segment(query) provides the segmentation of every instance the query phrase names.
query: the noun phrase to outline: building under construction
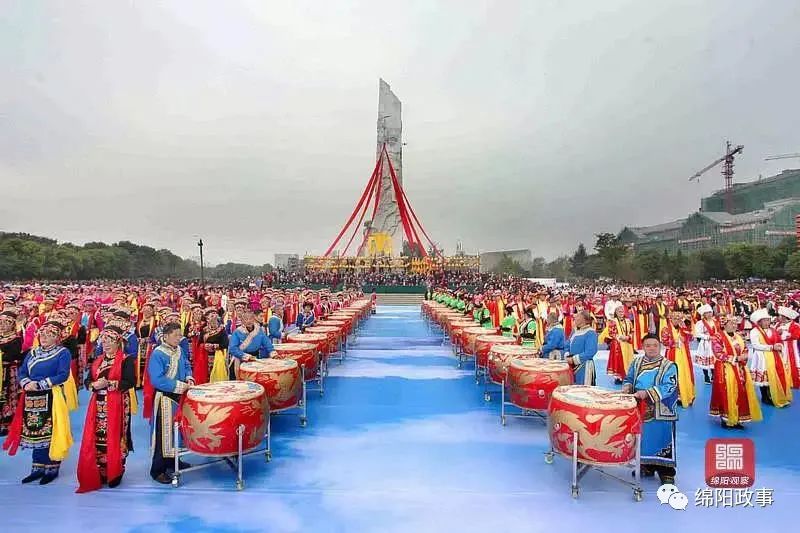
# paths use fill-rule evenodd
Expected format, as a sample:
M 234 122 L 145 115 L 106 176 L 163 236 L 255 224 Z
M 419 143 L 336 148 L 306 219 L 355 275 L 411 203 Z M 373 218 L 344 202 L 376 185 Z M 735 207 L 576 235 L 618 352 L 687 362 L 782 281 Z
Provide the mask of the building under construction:
M 795 237 L 795 216 L 800 214 L 800 169 L 791 169 L 769 178 L 745 183 L 734 183 L 728 197 L 731 209 L 725 210 L 726 191 L 722 190 L 702 199 L 700 210 L 686 218 L 647 227 L 625 227 L 618 234 L 619 240 L 639 251 L 653 250 L 673 253 L 679 250 L 686 252 L 725 246 L 736 243 L 764 244 L 774 246 L 787 237 Z

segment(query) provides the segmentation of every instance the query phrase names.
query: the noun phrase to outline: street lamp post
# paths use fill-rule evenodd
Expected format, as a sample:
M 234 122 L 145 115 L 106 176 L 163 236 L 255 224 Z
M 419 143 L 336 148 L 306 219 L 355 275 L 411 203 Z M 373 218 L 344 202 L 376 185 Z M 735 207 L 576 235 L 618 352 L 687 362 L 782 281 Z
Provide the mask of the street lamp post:
M 201 279 L 201 287 L 204 287 L 204 270 L 203 247 L 203 243 L 202 238 L 199 238 L 199 240 L 197 244 L 199 248 L 200 257 Z

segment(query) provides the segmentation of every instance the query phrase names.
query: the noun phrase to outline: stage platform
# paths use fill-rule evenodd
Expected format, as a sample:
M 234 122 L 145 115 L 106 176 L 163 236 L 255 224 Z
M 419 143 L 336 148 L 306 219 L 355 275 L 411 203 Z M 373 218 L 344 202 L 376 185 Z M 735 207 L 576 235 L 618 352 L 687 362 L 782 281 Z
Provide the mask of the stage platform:
M 301 429 L 295 416 L 273 419 L 273 461 L 267 464 L 259 454 L 245 459 L 245 490 L 236 492 L 230 470 L 224 464 L 185 475 L 177 489 L 150 481 L 147 427 L 140 415 L 134 419 L 134 451 L 121 487 L 83 495 L 74 494 L 77 442 L 62 469 L 60 478 L 48 486 L 19 484 L 30 468 L 30 451 L 22 451 L 15 458 L 0 455 L 0 529 L 11 532 L 57 528 L 61 531 L 204 532 L 216 531 L 281 532 L 438 532 L 483 531 L 536 532 L 707 531 L 775 531 L 794 528 L 800 497 L 800 398 L 788 409 L 765 408 L 765 422 L 748 426 L 745 431 L 725 431 L 707 413 L 710 388 L 699 379 L 696 406 L 682 411 L 678 429 L 679 466 L 676 484 L 689 498 L 689 508 L 677 512 L 656 500 L 657 480 L 644 480 L 645 500 L 634 503 L 630 489 L 591 471 L 584 480 L 579 500 L 570 496 L 570 465 L 563 459 L 545 465 L 542 454 L 548 447 L 545 427 L 539 421 L 510 419 L 506 427 L 500 426 L 498 397 L 486 404 L 470 369 L 458 370 L 450 348 L 428 330 L 416 306 L 381 306 L 363 327 L 341 366 L 333 361 L 324 397 L 309 395 L 309 426 Z M 724 436 L 753 437 L 756 447 L 756 486 L 774 490 L 774 504 L 763 508 L 696 508 L 694 492 L 704 486 L 704 445 L 707 438 Z M 72 415 L 74 437 L 80 438 L 87 399 L 82 393 L 83 408 Z M 605 374 L 605 360 L 598 358 L 599 385 L 612 386 Z

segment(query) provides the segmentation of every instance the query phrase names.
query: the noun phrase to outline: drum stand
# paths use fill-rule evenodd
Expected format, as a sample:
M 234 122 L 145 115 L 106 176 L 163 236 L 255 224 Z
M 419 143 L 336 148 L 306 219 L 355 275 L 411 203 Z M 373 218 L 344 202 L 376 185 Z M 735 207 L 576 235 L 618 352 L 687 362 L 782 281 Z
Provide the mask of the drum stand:
M 530 418 L 537 419 L 543 423 L 547 423 L 548 417 L 546 413 L 539 410 L 524 408 L 517 405 L 511 402 L 506 402 L 506 395 L 507 383 L 505 379 L 500 385 L 501 387 L 501 412 L 500 417 L 502 426 L 506 426 L 506 420 L 508 417 L 517 418 Z M 506 406 L 512 406 L 521 410 L 521 412 L 510 414 L 506 412 Z
M 304 392 L 306 389 L 306 383 L 312 381 L 317 383 L 317 388 L 307 389 L 310 392 L 319 392 L 320 396 L 324 396 L 324 380 L 328 373 L 328 364 L 327 362 L 328 356 L 320 353 L 319 362 L 319 367 L 315 377 L 306 379 L 303 365 L 301 365 L 301 373 L 303 377 L 304 387 Z M 305 398 L 305 391 L 304 396 Z
M 288 411 L 296 409 L 299 415 L 300 427 L 307 427 L 307 391 L 306 380 L 302 379 L 302 397 L 298 403 L 294 406 L 276 410 L 271 410 L 269 414 L 277 416 L 284 416 L 290 414 L 295 414 Z M 304 376 L 304 367 L 300 365 L 301 376 Z
M 269 415 L 267 415 L 267 423 L 264 449 L 255 449 L 245 452 L 243 448 L 243 438 L 245 426 L 240 424 L 237 428 L 238 448 L 236 453 L 228 456 L 220 457 L 208 462 L 186 468 L 180 470 L 180 458 L 192 454 L 207 457 L 201 454 L 197 454 L 185 448 L 180 448 L 180 436 L 179 423 L 175 421 L 173 429 L 175 456 L 174 461 L 174 469 L 171 483 L 174 488 L 178 487 L 180 483 L 180 478 L 182 474 L 206 468 L 224 461 L 236 474 L 236 489 L 241 491 L 244 487 L 242 462 L 244 457 L 258 453 L 264 453 L 266 462 L 270 462 L 272 458 L 271 445 L 271 432 Z
M 618 466 L 632 468 L 634 481 L 632 483 L 626 479 L 613 474 L 605 470 L 600 466 L 582 462 L 578 460 L 579 437 L 577 432 L 573 432 L 573 448 L 571 460 L 572 466 L 571 494 L 573 498 L 578 498 L 580 489 L 578 483 L 588 471 L 594 470 L 601 474 L 616 480 L 632 488 L 634 500 L 637 502 L 641 501 L 643 497 L 643 491 L 641 487 L 641 434 L 635 434 L 635 457 L 633 461 Z M 556 453 L 551 444 L 550 449 L 544 453 L 544 459 L 547 464 L 552 464 Z M 675 449 L 673 445 L 673 454 Z

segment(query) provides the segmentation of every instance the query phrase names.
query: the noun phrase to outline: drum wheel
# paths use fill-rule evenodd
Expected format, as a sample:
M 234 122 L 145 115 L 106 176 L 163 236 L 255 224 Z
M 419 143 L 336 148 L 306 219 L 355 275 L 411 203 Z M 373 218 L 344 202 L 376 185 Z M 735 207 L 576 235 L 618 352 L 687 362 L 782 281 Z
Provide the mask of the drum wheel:
M 506 425 L 506 418 L 505 416 L 501 416 L 501 425 L 504 426 Z
M 176 474 L 174 474 L 172 478 L 171 485 L 172 487 L 177 488 L 179 485 L 179 476 Z
M 554 456 L 553 452 L 546 452 L 544 455 L 544 460 L 546 464 L 552 464 L 554 461 Z
M 485 402 L 489 402 L 491 401 L 491 397 L 489 393 L 485 393 L 484 396 L 484 400 Z
M 572 486 L 571 491 L 571 495 L 573 499 L 577 499 L 579 495 L 579 487 L 577 486 Z
M 236 483 L 236 490 L 239 491 L 243 490 L 244 486 L 244 481 L 242 480 L 237 480 Z
M 300 420 L 300 426 L 302 427 L 306 427 L 307 425 L 307 418 L 305 417 L 301 417 Z
M 637 502 L 641 502 L 643 498 L 643 490 L 640 488 L 634 488 L 633 492 L 634 500 Z
M 266 461 L 269 462 L 272 460 L 272 452 L 268 450 L 267 452 L 266 450 L 265 457 Z

